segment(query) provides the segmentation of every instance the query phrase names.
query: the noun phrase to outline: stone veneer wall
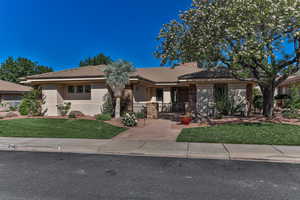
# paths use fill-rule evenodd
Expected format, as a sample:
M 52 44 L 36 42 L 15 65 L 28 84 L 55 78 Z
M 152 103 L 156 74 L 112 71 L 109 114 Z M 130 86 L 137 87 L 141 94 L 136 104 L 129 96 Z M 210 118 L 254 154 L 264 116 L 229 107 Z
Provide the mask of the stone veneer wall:
M 147 118 L 150 119 L 157 119 L 158 117 L 158 103 L 152 102 L 153 103 L 148 103 L 146 104 L 147 114 Z
M 206 116 L 208 112 L 209 105 L 213 103 L 214 103 L 214 94 L 213 96 L 214 85 L 212 84 L 208 84 L 210 85 L 197 85 L 197 111 L 203 115 Z

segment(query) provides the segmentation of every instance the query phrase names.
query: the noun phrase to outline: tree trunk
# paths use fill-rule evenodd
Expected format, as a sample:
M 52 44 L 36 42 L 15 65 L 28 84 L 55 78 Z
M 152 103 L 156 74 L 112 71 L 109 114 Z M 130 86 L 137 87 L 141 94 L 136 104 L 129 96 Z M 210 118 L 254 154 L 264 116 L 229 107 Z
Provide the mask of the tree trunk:
M 115 118 L 118 119 L 120 118 L 120 106 L 121 98 L 120 97 L 116 97 L 115 113 Z
M 263 115 L 269 119 L 273 117 L 274 98 L 275 89 L 276 88 L 272 86 L 268 86 L 266 87 L 260 89 L 262 89 L 263 99 Z

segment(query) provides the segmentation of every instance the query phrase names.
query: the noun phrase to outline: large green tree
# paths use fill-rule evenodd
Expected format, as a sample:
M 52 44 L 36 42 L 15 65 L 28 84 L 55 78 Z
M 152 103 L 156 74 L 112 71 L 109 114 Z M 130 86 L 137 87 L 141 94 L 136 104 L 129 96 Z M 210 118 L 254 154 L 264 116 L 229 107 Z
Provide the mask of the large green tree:
M 53 71 L 52 68 L 40 65 L 36 62 L 34 62 L 26 58 L 24 58 L 20 57 L 15 59 L 13 57 L 9 57 L 1 64 L 0 69 L 0 79 L 17 83 L 18 82 L 20 77 L 24 77 L 32 75 L 44 73 Z
M 273 100 L 275 88 L 291 75 L 297 72 L 300 67 L 300 0 L 194 0 L 192 4 L 191 8 L 181 14 L 179 20 L 173 20 L 169 24 L 165 24 L 161 30 L 159 37 L 161 44 L 155 54 L 162 59 L 162 63 L 173 62 L 178 62 L 197 61 L 200 67 L 216 67 L 220 66 L 229 68 L 237 79 L 242 80 L 253 80 L 259 85 L 263 94 L 264 101 L 263 106 L 263 114 L 268 117 L 271 117 L 273 112 Z
M 105 65 L 110 64 L 112 63 L 112 59 L 108 56 L 107 56 L 102 53 L 101 53 L 96 56 L 87 58 L 81 61 L 80 62 L 80 67 L 85 66 L 95 65 L 99 65 L 103 64 Z
M 115 110 L 115 118 L 120 118 L 121 103 L 121 99 L 123 91 L 125 88 L 126 84 L 130 83 L 129 82 L 129 77 L 130 73 L 134 72 L 135 70 L 134 66 L 130 63 L 126 61 L 121 60 L 117 60 L 117 61 L 107 65 L 104 71 L 106 75 L 106 81 L 108 85 L 112 91 L 116 99 Z

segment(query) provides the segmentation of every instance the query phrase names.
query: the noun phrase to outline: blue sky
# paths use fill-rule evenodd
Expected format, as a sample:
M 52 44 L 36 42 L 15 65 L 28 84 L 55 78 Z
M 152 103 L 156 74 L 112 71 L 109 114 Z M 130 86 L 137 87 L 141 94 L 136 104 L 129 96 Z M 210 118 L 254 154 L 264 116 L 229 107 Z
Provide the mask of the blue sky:
M 136 67 L 150 67 L 160 65 L 160 61 L 153 56 L 155 49 L 158 44 L 156 38 L 162 25 L 177 17 L 180 10 L 186 10 L 190 5 L 192 0 L 117 0 L 113 1 L 105 0 L 0 0 L 0 60 L 1 62 L 9 56 L 19 57 L 20 56 L 29 58 L 42 64 L 52 67 L 56 70 L 60 70 L 77 66 L 80 60 L 86 57 L 95 55 L 102 52 L 110 56 L 114 59 L 121 58 L 133 62 Z

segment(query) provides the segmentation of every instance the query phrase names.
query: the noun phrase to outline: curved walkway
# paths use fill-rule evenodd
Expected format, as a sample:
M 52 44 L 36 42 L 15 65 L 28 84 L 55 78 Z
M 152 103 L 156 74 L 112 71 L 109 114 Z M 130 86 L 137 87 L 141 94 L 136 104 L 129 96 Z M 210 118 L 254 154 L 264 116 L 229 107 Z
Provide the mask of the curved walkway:
M 157 141 L 155 140 L 164 141 L 176 141 L 177 136 L 180 134 L 181 129 L 172 128 L 172 126 L 176 125 L 176 122 L 173 122 L 169 120 L 158 119 L 156 120 L 146 120 L 145 125 L 142 121 L 138 127 L 128 129 L 127 131 L 121 133 L 113 138 L 113 140 L 132 140 L 153 141 Z

